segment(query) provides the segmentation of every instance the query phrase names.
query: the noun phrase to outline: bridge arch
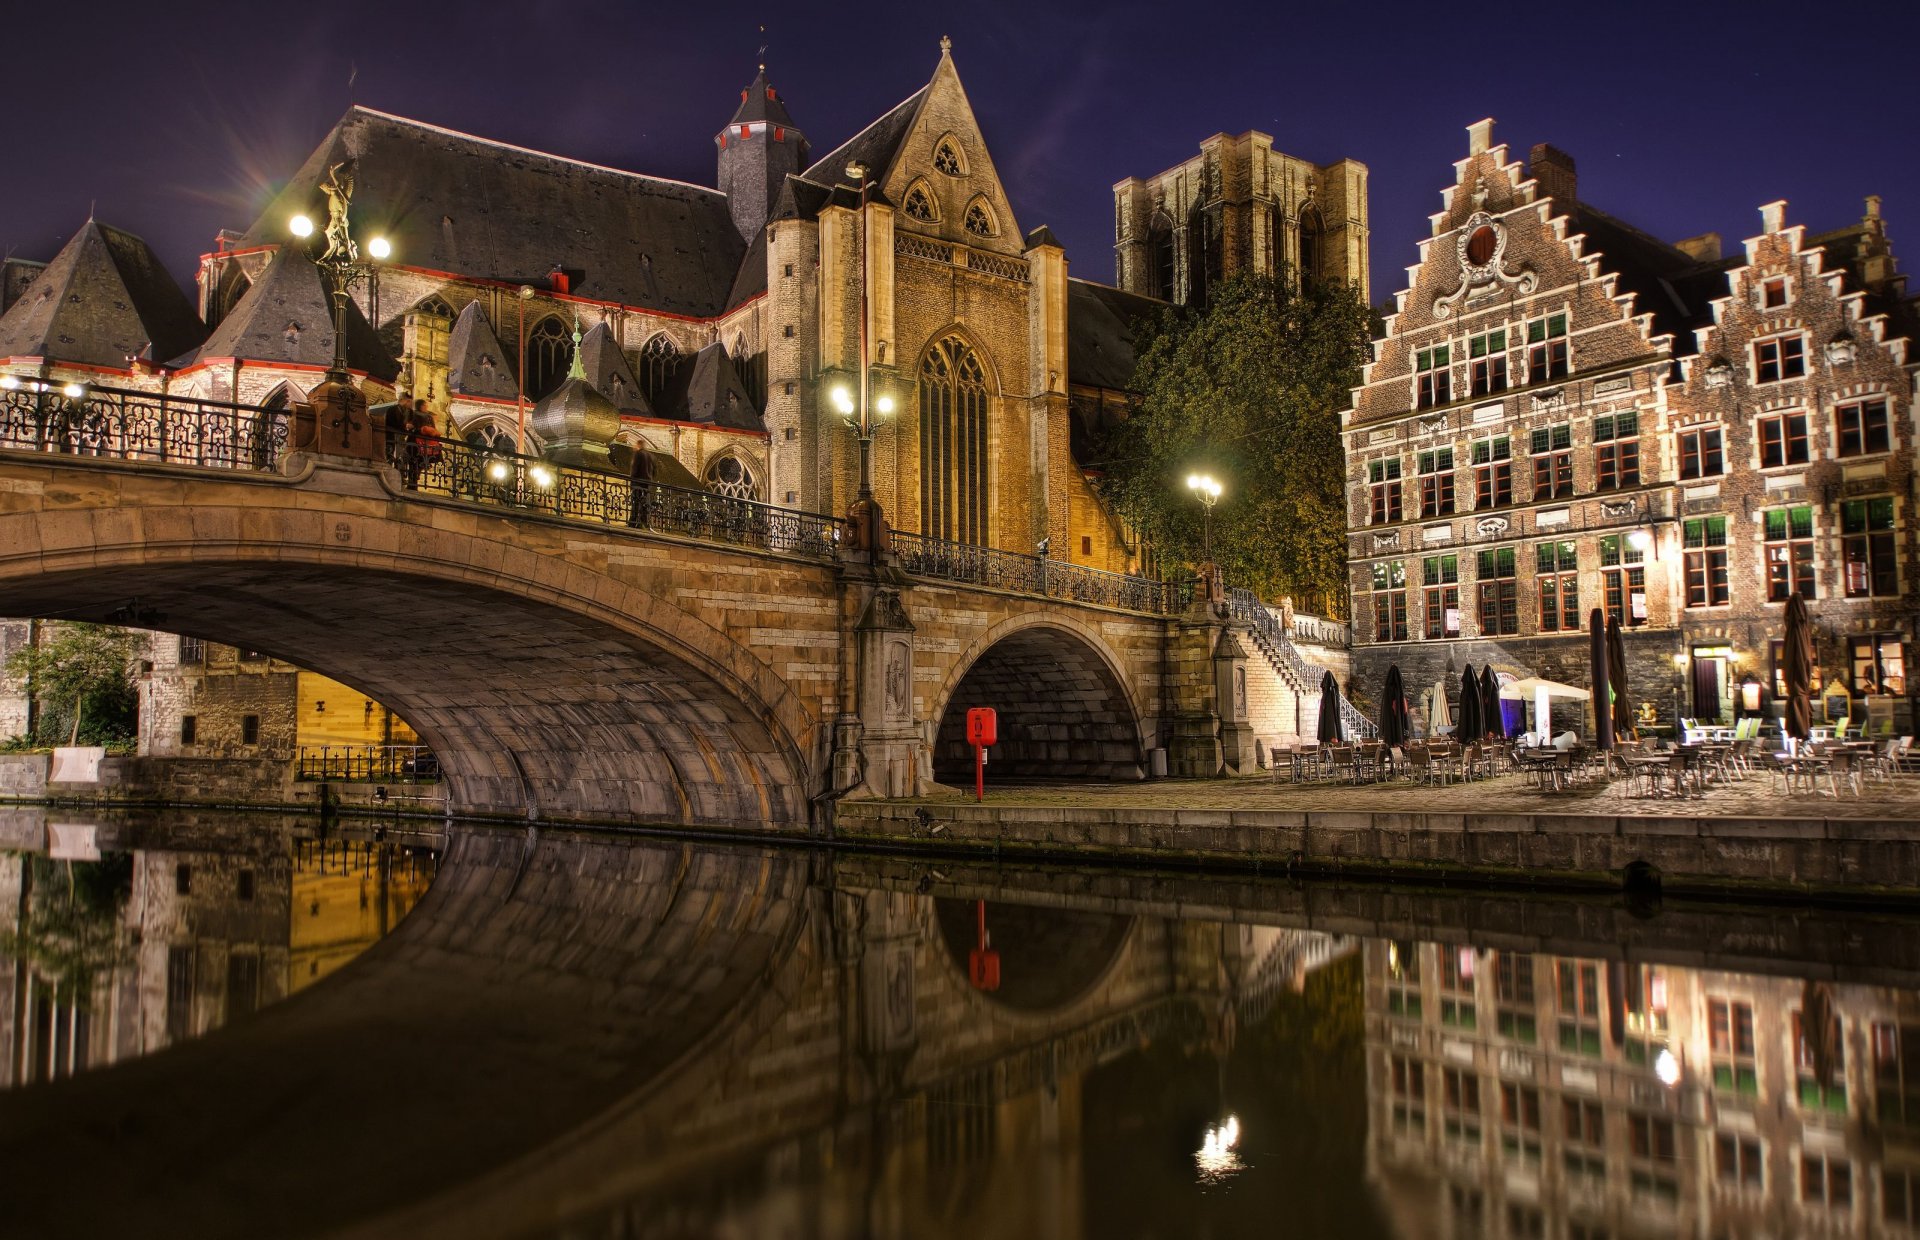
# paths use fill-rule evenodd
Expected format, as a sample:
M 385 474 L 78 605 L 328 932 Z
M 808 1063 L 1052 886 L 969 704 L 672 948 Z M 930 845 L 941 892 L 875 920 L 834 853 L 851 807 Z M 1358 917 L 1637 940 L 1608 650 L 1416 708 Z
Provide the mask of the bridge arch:
M 771 668 L 722 630 L 674 604 L 656 582 L 622 580 L 564 558 L 561 532 L 549 533 L 536 522 L 389 496 L 375 484 L 322 510 L 297 477 L 237 476 L 174 490 L 163 475 L 153 493 L 128 498 L 135 481 L 101 475 L 97 503 L 32 505 L 0 513 L 0 591 L 10 615 L 99 619 L 132 597 L 160 614 L 156 627 L 279 655 L 385 701 L 435 749 L 444 768 L 449 808 L 456 813 L 687 823 L 794 826 L 805 824 L 820 734 L 815 713 Z M 50 498 L 71 475 L 42 484 Z
M 1142 717 L 1125 669 L 1098 633 L 1070 617 L 1037 613 L 1009 618 L 988 631 L 956 665 L 940 692 L 933 760 L 935 779 L 952 784 L 972 780 L 973 758 L 965 740 L 965 715 L 972 706 L 991 706 L 998 712 L 998 744 L 990 753 L 987 778 L 1143 779 L 1145 770 Z

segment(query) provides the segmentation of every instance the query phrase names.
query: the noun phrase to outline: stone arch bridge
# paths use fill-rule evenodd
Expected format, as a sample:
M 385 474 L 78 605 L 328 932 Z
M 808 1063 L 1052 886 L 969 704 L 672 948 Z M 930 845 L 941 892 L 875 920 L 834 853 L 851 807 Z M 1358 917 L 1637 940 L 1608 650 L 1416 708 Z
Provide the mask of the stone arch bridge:
M 25 416 L 16 402 L 0 418 L 0 615 L 97 620 L 134 615 L 143 625 L 272 653 L 339 680 L 392 706 L 440 755 L 452 813 L 571 820 L 822 827 L 840 795 L 917 796 L 932 780 L 970 777 L 962 724 L 967 706 L 995 705 L 1002 723 L 989 774 L 1142 778 L 1153 749 L 1166 748 L 1173 773 L 1208 775 L 1253 765 L 1247 677 L 1275 674 L 1224 603 L 1194 602 L 1191 588 L 900 534 L 881 557 L 857 551 L 840 520 L 656 486 L 636 500 L 625 478 L 448 444 L 436 462 L 398 470 L 371 451 L 334 455 L 266 446 L 232 406 L 91 393 L 81 417 Z

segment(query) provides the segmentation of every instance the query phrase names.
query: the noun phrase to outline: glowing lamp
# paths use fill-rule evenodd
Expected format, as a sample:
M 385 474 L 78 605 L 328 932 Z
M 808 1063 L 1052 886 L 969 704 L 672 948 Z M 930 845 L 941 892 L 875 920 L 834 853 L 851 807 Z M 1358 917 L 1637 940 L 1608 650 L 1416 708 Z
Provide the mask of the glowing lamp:
M 854 411 L 855 406 L 849 390 L 843 386 L 836 386 L 831 393 L 831 398 L 836 409 L 844 415 L 851 415 Z
M 296 214 L 290 221 L 290 230 L 295 236 L 303 238 L 310 236 L 313 231 L 313 224 L 310 218 L 302 214 Z
M 509 470 L 505 462 L 495 462 L 489 466 L 488 473 L 490 478 L 498 482 L 504 482 L 509 477 Z
M 13 390 L 20 388 L 20 380 L 14 375 L 9 374 L 0 377 L 0 389 Z
M 554 481 L 554 475 L 546 466 L 536 465 L 531 468 L 530 473 L 531 479 L 538 488 L 545 489 L 551 487 Z
M 1629 532 L 1627 536 L 1628 546 L 1637 551 L 1644 552 L 1652 545 L 1653 539 L 1649 531 L 1642 529 L 1636 529 Z
M 84 397 L 85 389 L 81 384 L 69 382 L 63 386 L 62 393 L 66 398 L 76 400 Z
M 368 244 L 368 252 L 371 257 L 377 260 L 385 260 L 391 255 L 392 247 L 385 237 L 374 237 Z
M 876 400 L 876 410 L 882 415 L 889 415 L 894 412 L 895 404 L 891 396 L 883 395 Z

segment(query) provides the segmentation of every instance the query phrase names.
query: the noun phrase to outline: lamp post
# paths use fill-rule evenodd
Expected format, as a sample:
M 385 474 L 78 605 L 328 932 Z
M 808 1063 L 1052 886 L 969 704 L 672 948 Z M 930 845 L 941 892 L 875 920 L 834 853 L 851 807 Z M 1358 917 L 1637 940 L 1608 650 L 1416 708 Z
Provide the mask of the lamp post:
M 1203 506 L 1203 560 L 1208 566 L 1212 564 L 1210 533 L 1211 511 L 1223 492 L 1222 485 L 1210 475 L 1205 473 L 1193 473 L 1188 476 L 1186 484 Z
M 517 290 L 516 296 L 518 311 L 518 352 L 516 406 L 517 417 L 516 454 L 522 457 L 526 456 L 526 418 L 527 412 L 525 374 L 526 349 L 525 308 L 536 292 L 531 286 L 522 284 Z
M 859 186 L 861 253 L 861 292 L 858 334 L 858 388 L 851 390 L 844 384 L 834 386 L 831 393 L 832 404 L 855 435 L 859 448 L 859 473 L 858 494 L 851 514 L 856 549 L 878 554 L 884 527 L 882 511 L 873 493 L 871 457 L 876 413 L 885 416 L 895 411 L 891 395 L 872 396 L 869 354 L 870 282 L 870 245 L 867 212 L 872 181 L 869 167 L 856 161 L 848 164 L 846 172 Z
M 318 188 L 328 201 L 328 217 L 323 234 L 327 247 L 314 261 L 326 279 L 332 302 L 334 356 L 326 377 L 329 382 L 345 385 L 350 383 L 344 335 L 346 306 L 353 286 L 363 280 L 377 281 L 377 264 L 392 255 L 391 243 L 383 236 L 376 236 L 367 243 L 368 262 L 361 259 L 359 248 L 350 233 L 348 214 L 354 187 L 352 171 L 342 176 L 343 163 L 332 165 Z M 296 238 L 307 239 L 315 232 L 314 220 L 301 213 L 290 220 L 289 229 Z

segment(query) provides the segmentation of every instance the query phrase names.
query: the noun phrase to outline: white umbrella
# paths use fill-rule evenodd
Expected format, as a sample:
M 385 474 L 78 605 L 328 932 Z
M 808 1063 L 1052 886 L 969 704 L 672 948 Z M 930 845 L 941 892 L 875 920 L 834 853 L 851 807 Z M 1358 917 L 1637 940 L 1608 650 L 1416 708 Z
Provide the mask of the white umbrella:
M 1453 726 L 1448 697 L 1449 678 L 1442 677 L 1431 691 L 1428 713 L 1428 736 L 1438 736 Z
M 1499 695 L 1502 699 L 1526 701 L 1530 696 L 1534 701 L 1535 731 L 1543 743 L 1551 743 L 1549 700 L 1588 701 L 1592 695 L 1590 690 L 1539 678 L 1527 678 L 1506 682 L 1500 686 Z

